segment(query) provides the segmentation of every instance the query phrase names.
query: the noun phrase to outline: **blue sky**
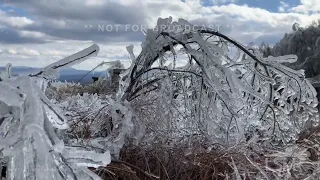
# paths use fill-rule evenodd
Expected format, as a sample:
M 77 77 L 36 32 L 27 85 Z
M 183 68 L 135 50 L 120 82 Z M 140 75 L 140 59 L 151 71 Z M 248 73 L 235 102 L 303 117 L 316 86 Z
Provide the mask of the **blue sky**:
M 105 32 L 98 31 L 98 25 L 118 25 L 125 26 L 144 25 L 150 28 L 154 26 L 159 17 L 165 18 L 171 16 L 175 19 L 183 18 L 194 24 L 207 26 L 214 25 L 221 27 L 220 31 L 244 44 L 252 42 L 259 45 L 262 41 L 273 45 L 280 40 L 285 33 L 291 33 L 292 24 L 296 22 L 305 27 L 314 20 L 320 19 L 320 5 L 319 0 L 289 0 L 285 1 L 273 0 L 85 0 L 81 1 L 75 0 L 23 0 L 0 0 L 0 67 L 9 62 L 18 66 L 32 66 L 41 67 L 67 56 L 95 43 L 99 45 L 101 50 L 98 57 L 77 67 L 81 69 L 90 69 L 102 61 L 110 61 L 119 59 L 125 62 L 129 61 L 125 46 L 133 44 L 137 55 L 141 49 L 140 45 L 144 38 L 142 31 L 136 32 L 131 29 L 127 30 L 122 29 Z
M 0 8 L 1 10 L 6 12 L 8 13 L 12 13 L 17 16 L 24 16 L 28 17 L 28 15 L 27 11 L 22 8 L 18 8 L 13 6 L 7 6 L 3 3 L 0 3 Z

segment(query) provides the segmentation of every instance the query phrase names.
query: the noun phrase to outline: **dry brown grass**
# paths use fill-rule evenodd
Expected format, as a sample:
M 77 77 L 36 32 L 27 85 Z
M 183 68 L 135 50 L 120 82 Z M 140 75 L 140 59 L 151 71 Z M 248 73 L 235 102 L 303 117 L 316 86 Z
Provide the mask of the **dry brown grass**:
M 239 172 L 240 177 L 246 176 L 246 179 L 250 179 L 255 174 L 259 173 L 259 170 L 257 169 L 248 161 L 243 148 L 239 149 L 239 147 L 235 148 L 225 149 L 217 146 L 210 151 L 205 150 L 201 148 L 186 152 L 186 148 L 165 148 L 161 146 L 145 147 L 126 147 L 122 149 L 120 156 L 120 161 L 116 162 L 113 162 L 106 167 L 93 170 L 94 171 L 106 180 L 151 180 L 155 179 L 164 180 L 205 180 L 236 179 L 236 172 Z M 256 159 L 256 161 L 262 161 L 262 156 L 260 160 Z M 236 166 L 237 170 L 233 167 Z

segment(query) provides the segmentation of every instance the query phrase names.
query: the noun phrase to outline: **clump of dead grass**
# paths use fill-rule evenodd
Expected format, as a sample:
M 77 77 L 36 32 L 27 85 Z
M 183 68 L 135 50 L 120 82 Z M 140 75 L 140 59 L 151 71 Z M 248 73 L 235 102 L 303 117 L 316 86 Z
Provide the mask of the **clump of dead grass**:
M 152 146 L 132 146 L 123 148 L 120 155 L 120 161 L 116 161 L 110 164 L 106 167 L 93 170 L 98 174 L 105 179 L 121 180 L 119 179 L 138 180 L 156 179 L 163 180 L 175 179 L 192 180 L 201 180 L 214 179 L 218 180 L 223 179 L 237 179 L 237 176 L 248 179 L 254 175 L 259 174 L 259 169 L 255 168 L 248 160 L 247 154 L 248 150 L 244 145 L 230 148 L 226 148 L 219 145 L 216 145 L 210 149 L 198 148 L 191 149 L 179 147 L 175 148 L 171 147 L 171 148 L 160 145 L 154 145 Z M 258 158 L 262 161 L 263 157 L 251 152 L 249 153 L 255 157 L 255 161 L 259 161 Z

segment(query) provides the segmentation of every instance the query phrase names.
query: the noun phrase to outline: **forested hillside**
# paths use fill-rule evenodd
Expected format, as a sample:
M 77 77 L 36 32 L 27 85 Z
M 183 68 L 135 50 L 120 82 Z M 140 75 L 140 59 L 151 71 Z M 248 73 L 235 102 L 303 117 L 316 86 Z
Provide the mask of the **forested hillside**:
M 260 49 L 262 49 L 265 57 L 270 55 L 275 56 L 294 54 L 298 56 L 298 62 L 291 64 L 286 64 L 290 67 L 296 69 L 304 69 L 306 77 L 308 78 L 316 76 L 320 74 L 320 19 L 318 22 L 314 22 L 310 25 L 306 27 L 300 27 L 297 23 L 293 24 L 292 28 L 292 32 L 287 32 L 284 36 L 278 43 L 273 46 L 269 46 L 268 44 L 261 44 Z

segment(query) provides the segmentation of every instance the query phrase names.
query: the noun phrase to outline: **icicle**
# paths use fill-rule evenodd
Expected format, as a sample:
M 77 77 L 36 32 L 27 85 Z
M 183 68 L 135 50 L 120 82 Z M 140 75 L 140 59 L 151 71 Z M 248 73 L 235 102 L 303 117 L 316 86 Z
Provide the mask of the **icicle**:
M 10 63 L 9 62 L 6 66 L 6 68 L 7 78 L 11 78 L 12 74 L 11 76 L 12 64 Z

